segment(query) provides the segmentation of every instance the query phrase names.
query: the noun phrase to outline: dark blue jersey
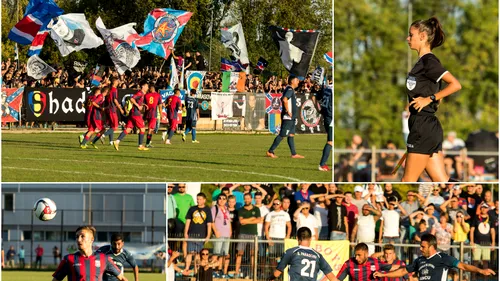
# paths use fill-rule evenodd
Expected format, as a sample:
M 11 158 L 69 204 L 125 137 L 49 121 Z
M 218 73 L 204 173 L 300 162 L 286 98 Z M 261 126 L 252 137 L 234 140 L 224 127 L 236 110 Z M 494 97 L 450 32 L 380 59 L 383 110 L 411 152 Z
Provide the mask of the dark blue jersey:
M 412 264 L 406 266 L 406 270 L 410 273 L 417 272 L 419 281 L 434 280 L 447 280 L 448 270 L 452 268 L 456 268 L 459 264 L 459 260 L 447 254 L 439 252 L 428 258 L 421 256 L 416 259 Z
M 321 270 L 325 275 L 332 272 L 332 269 L 322 255 L 311 248 L 302 246 L 294 247 L 286 251 L 276 269 L 283 272 L 288 265 L 288 273 L 291 281 L 316 281 L 319 270 Z
M 135 260 L 130 252 L 123 248 L 122 249 L 120 253 L 116 254 L 115 255 L 110 244 L 99 248 L 96 252 L 97 253 L 102 253 L 104 254 L 111 259 L 120 270 L 122 274 L 124 271 L 124 264 L 128 263 L 134 269 L 137 265 L 135 261 Z M 118 281 L 118 279 L 113 275 L 106 271 L 103 280 L 106 281 Z
M 324 87 L 323 89 L 318 91 L 314 93 L 314 95 L 321 106 L 321 111 L 320 111 L 324 118 L 332 118 L 332 109 L 333 105 L 332 92 L 332 88 L 330 87 Z
M 298 109 L 297 108 L 296 97 L 295 92 L 291 86 L 287 86 L 284 91 L 281 99 L 283 107 L 283 110 L 281 115 L 283 120 L 295 120 L 297 117 L 297 113 Z M 284 98 L 288 99 L 287 104 L 288 102 L 288 110 L 291 111 L 292 116 L 290 116 L 286 113 L 286 109 L 285 105 Z
M 198 105 L 198 101 L 196 98 L 192 97 L 187 97 L 185 102 L 186 106 L 186 114 L 187 112 L 186 118 L 192 120 L 197 120 L 197 113 Z

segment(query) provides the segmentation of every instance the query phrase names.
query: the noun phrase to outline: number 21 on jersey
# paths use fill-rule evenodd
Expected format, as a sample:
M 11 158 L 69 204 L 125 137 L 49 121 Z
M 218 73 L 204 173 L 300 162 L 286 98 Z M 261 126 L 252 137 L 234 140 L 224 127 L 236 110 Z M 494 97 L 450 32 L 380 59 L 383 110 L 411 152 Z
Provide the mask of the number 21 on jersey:
M 314 277 L 316 262 L 308 259 L 302 259 L 301 264 L 305 265 L 304 267 L 303 265 L 301 272 L 301 276 L 304 276 L 312 278 Z M 309 273 L 308 271 L 309 269 Z

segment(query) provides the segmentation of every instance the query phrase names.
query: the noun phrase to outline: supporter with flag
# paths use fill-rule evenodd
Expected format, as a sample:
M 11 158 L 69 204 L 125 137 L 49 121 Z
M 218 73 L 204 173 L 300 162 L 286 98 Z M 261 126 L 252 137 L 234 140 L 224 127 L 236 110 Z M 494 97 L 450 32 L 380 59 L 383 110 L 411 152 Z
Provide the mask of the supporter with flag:
M 261 74 L 263 71 L 268 65 L 268 61 L 262 57 L 260 57 L 254 69 L 254 72 L 252 73 L 259 75 L 257 74 Z
M 154 54 L 167 59 L 169 56 L 173 47 L 181 34 L 185 26 L 188 22 L 192 14 L 191 12 L 166 8 L 157 8 L 150 12 L 144 24 L 144 33 L 142 33 L 140 38 L 135 42 L 137 46 Z
M 248 64 L 249 62 L 247 48 L 242 26 L 241 23 L 239 23 L 229 28 L 221 28 L 221 39 L 224 46 L 230 50 L 235 61 L 239 60 L 243 64 Z

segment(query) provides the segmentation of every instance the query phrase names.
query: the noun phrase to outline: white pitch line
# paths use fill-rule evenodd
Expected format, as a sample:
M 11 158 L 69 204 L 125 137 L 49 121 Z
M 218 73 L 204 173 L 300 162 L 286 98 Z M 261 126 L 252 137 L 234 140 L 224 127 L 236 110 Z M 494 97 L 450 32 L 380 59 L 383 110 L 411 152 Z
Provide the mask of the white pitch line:
M 219 171 L 231 173 L 249 174 L 250 175 L 265 176 L 284 179 L 296 182 L 306 182 L 305 180 L 284 176 L 272 174 L 267 174 L 255 172 L 244 171 L 224 169 L 220 169 L 208 168 L 196 166 L 180 166 L 160 164 L 154 164 L 154 166 L 158 166 L 166 168 L 173 168 L 194 169 L 212 171 Z M 147 166 L 151 168 L 152 164 L 135 163 L 131 162 L 99 161 L 99 163 L 108 164 L 136 165 L 141 166 Z M 41 158 L 28 158 L 6 157 L 2 157 L 5 159 L 23 160 L 42 161 L 55 161 L 55 159 Z M 83 163 L 81 162 L 92 163 L 97 162 L 93 160 L 81 160 L 61 159 L 57 159 L 57 161 L 68 162 L 76 162 Z
M 50 172 L 60 173 L 73 174 L 78 174 L 89 175 L 89 173 L 87 172 L 74 171 L 62 170 L 44 169 L 34 168 L 14 167 L 12 166 L 3 166 L 1 167 L 6 169 L 25 170 L 35 171 Z M 171 181 L 175 182 L 178 180 L 172 179 L 155 177 L 147 176 L 124 175 L 120 174 L 109 174 L 100 172 L 97 172 L 92 175 L 109 176 L 117 177 L 121 178 L 125 177 L 132 178 L 145 179 L 149 179 L 167 181 Z

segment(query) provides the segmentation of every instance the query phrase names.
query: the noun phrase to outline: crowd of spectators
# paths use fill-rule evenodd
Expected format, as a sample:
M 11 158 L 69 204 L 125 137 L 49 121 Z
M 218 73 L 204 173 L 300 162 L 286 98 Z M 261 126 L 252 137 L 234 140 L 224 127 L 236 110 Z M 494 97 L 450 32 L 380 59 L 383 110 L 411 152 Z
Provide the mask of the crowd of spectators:
M 397 182 L 402 178 L 404 170 L 404 162 L 394 175 L 393 172 L 404 153 L 401 149 L 399 151 L 394 141 L 388 140 L 383 147 L 379 148 L 381 152 L 375 155 L 376 159 L 372 159 L 372 153 L 371 148 L 366 140 L 359 135 L 353 135 L 352 139 L 345 147 L 349 152 L 339 154 L 338 160 L 335 166 L 335 182 L 369 182 L 373 181 L 382 182 Z M 466 142 L 458 137 L 454 131 L 448 132 L 442 145 L 443 149 L 445 169 L 449 177 L 463 181 L 482 181 L 498 178 L 496 162 L 495 157 L 487 157 L 490 161 L 474 161 L 473 157 L 460 154 L 456 155 L 450 152 L 459 152 L 466 147 Z M 431 181 L 425 172 L 420 179 L 422 181 Z M 376 178 L 371 178 L 373 173 Z
M 247 243 L 256 237 L 264 242 L 259 243 L 258 256 L 260 263 L 272 264 L 284 253 L 283 242 L 273 241 L 293 237 L 298 228 L 305 226 L 310 228 L 315 240 L 348 240 L 352 243 L 363 242 L 369 244 L 369 254 L 375 254 L 375 245 L 404 243 L 418 244 L 423 234 L 430 233 L 437 237 L 439 251 L 461 258 L 458 249 L 450 246 L 464 243 L 473 247 L 463 257 L 465 262 L 471 262 L 480 267 L 494 266 L 498 260 L 498 250 L 494 250 L 498 242 L 498 197 L 494 201 L 492 190 L 484 189 L 482 185 L 422 184 L 413 190 L 406 191 L 405 199 L 389 182 L 382 187 L 375 184 L 348 186 L 344 189 L 332 184 L 287 184 L 279 188 L 271 185 L 248 185 L 230 184 L 218 186 L 212 194 L 198 193 L 195 201 L 186 191 L 185 185 L 168 185 L 168 234 L 170 238 L 197 239 L 185 243 L 169 241 L 169 249 L 183 253 L 184 269 L 172 264 L 180 276 L 194 274 L 200 259 L 198 252 L 211 254 L 210 262 L 214 277 L 242 277 L 252 275 L 254 249 L 252 243 Z M 406 249 L 396 246 L 396 254 L 399 259 L 410 262 L 420 254 L 417 248 Z M 212 196 L 212 207 L 207 204 L 207 196 Z M 229 238 L 247 240 L 236 242 L 229 242 Z M 233 274 L 229 274 L 229 267 L 234 265 Z M 213 249 L 206 248 L 212 240 Z

